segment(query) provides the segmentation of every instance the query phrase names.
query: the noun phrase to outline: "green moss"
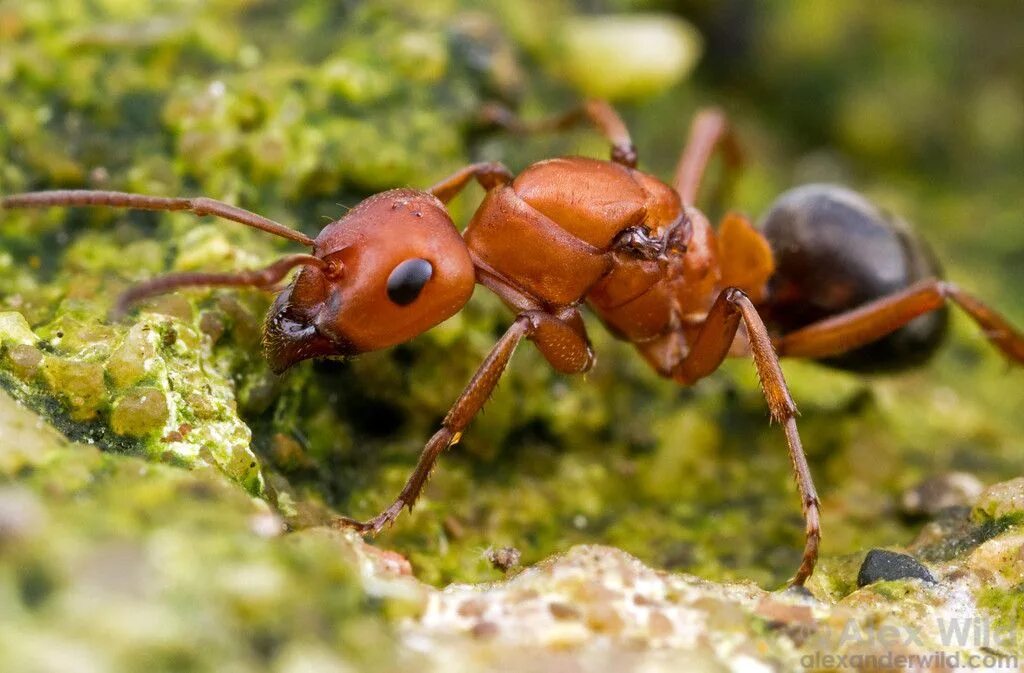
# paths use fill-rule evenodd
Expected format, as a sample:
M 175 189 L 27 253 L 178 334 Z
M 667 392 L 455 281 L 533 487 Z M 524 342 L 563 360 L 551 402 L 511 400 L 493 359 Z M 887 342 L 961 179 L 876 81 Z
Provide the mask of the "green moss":
M 868 590 L 873 592 L 893 602 L 898 602 L 911 595 L 917 593 L 917 589 L 913 584 L 914 580 L 905 579 L 903 580 L 886 580 L 873 583 Z
M 4 597 L 4 628 L 0 634 L 0 669 L 13 670 L 66 666 L 101 666 L 106 670 L 181 670 L 212 671 L 241 666 L 249 670 L 268 668 L 307 650 L 329 650 L 337 664 L 374 668 L 388 660 L 393 643 L 383 618 L 390 612 L 415 612 L 415 597 L 375 598 L 367 595 L 357 574 L 351 545 L 339 534 L 281 536 L 282 524 L 263 501 L 255 500 L 211 470 L 184 471 L 65 442 L 35 426 L 32 417 L 0 393 L 0 419 L 8 433 L 19 432 L 17 446 L 0 442 L 0 596 Z
M 1014 645 L 1019 649 L 1024 649 L 1024 636 L 1020 629 L 1020 625 L 1024 619 L 1024 584 L 1015 587 L 1008 591 L 1000 588 L 985 588 L 979 593 L 978 600 L 979 607 L 991 611 L 996 626 L 1014 635 Z

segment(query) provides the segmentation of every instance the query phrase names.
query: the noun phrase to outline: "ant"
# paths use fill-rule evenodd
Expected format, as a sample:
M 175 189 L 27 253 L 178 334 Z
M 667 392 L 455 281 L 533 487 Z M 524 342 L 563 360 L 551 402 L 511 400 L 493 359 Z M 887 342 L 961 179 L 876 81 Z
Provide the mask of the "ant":
M 610 161 L 573 156 L 535 162 L 517 176 L 497 162 L 472 163 L 425 191 L 400 187 L 371 196 L 312 237 L 248 211 L 209 198 L 166 198 L 107 191 L 45 191 L 2 197 L 1 207 L 105 206 L 213 215 L 271 233 L 311 248 L 311 254 L 291 254 L 262 269 L 228 273 L 171 273 L 134 286 L 121 296 L 114 312 L 120 314 L 140 299 L 190 286 L 245 286 L 274 291 L 291 270 L 301 267 L 290 284 L 278 292 L 264 326 L 263 346 L 271 368 L 278 374 L 302 360 L 327 356 L 352 356 L 405 342 L 454 315 L 467 303 L 477 282 L 495 293 L 517 314 L 427 443 L 411 476 L 391 506 L 365 523 L 340 516 L 337 525 L 373 535 L 392 523 L 405 507 L 412 509 L 440 453 L 455 444 L 493 391 L 519 342 L 530 339 L 557 372 L 586 373 L 596 361 L 579 310 L 585 302 L 616 337 L 630 342 L 659 374 L 687 386 L 713 373 L 727 356 L 752 356 L 771 415 L 784 431 L 801 501 L 806 537 L 802 560 L 790 584 L 802 586 L 814 571 L 820 538 L 819 501 L 797 430 L 796 411 L 779 363 L 780 356 L 810 358 L 857 371 L 897 369 L 923 361 L 936 349 L 945 331 L 948 301 L 961 308 L 982 328 L 989 341 L 1016 363 L 1024 363 L 1024 336 L 983 303 L 945 280 L 928 247 L 900 220 L 886 214 L 857 193 L 835 185 L 811 184 L 781 194 L 756 229 L 742 214 L 728 213 L 716 231 L 695 204 L 703 176 L 714 153 L 721 150 L 728 166 L 739 164 L 738 144 L 722 111 L 703 109 L 694 118 L 672 185 L 636 169 L 637 154 L 626 126 L 608 102 L 592 100 L 560 118 L 529 125 L 500 108 L 488 108 L 489 120 L 514 131 L 560 129 L 587 120 L 612 143 Z M 458 231 L 444 205 L 475 179 L 487 192 L 463 234 Z

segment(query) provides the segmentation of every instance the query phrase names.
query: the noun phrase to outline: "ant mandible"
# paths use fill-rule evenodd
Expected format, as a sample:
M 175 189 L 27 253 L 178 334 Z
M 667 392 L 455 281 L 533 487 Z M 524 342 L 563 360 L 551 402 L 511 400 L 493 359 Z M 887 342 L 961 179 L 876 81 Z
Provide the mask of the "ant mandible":
M 585 373 L 595 362 L 579 309 L 585 301 L 616 337 L 631 342 L 658 373 L 687 386 L 713 373 L 727 356 L 752 355 L 772 419 L 783 427 L 801 501 L 807 536 L 802 561 L 790 583 L 801 586 L 814 570 L 819 546 L 819 502 L 797 430 L 796 409 L 779 364 L 779 356 L 810 358 L 853 370 L 893 369 L 926 360 L 944 335 L 949 300 L 967 313 L 995 346 L 1017 363 L 1024 363 L 1024 336 L 983 303 L 946 281 L 926 245 L 902 221 L 884 214 L 858 193 L 832 185 L 809 185 L 786 192 L 773 204 L 758 230 L 742 215 L 729 213 L 715 232 L 695 204 L 702 178 L 716 148 L 733 166 L 739 162 L 737 146 L 724 114 L 711 108 L 696 114 L 672 186 L 636 169 L 637 155 L 625 124 L 606 101 L 589 101 L 570 113 L 544 123 L 526 125 L 501 108 L 487 108 L 490 121 L 518 131 L 562 128 L 589 120 L 612 144 L 610 162 L 575 156 L 539 161 L 516 176 L 499 163 L 472 163 L 427 190 L 394 189 L 367 198 L 313 238 L 251 212 L 208 198 L 165 198 L 118 192 L 80 190 L 25 193 L 0 199 L 0 207 L 106 206 L 215 215 L 309 246 L 312 254 L 291 254 L 262 269 L 232 273 L 173 273 L 133 286 L 118 301 L 118 314 L 140 299 L 188 286 L 247 286 L 271 290 L 295 267 L 301 267 L 291 284 L 278 293 L 265 321 L 263 346 L 272 370 L 279 373 L 301 360 L 325 356 L 351 356 L 405 342 L 459 312 L 479 283 L 495 293 L 517 314 L 427 443 L 405 486 L 391 506 L 366 523 L 340 517 L 337 525 L 375 534 L 415 503 L 438 456 L 458 439 L 495 388 L 519 341 L 529 338 L 559 373 Z M 487 193 L 462 235 L 444 206 L 474 178 Z

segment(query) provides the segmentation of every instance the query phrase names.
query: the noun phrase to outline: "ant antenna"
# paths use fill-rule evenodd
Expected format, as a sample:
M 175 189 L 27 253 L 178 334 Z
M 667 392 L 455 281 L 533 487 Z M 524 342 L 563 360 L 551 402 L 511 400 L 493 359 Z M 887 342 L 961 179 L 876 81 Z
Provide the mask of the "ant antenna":
M 123 192 L 87 190 L 60 190 L 54 191 L 23 193 L 0 198 L 0 209 L 81 206 L 101 206 L 143 210 L 166 211 L 188 211 L 200 216 L 211 215 L 243 224 L 310 247 L 314 247 L 315 241 L 305 234 L 252 212 L 226 203 L 205 197 L 191 198 L 178 198 L 156 197 Z

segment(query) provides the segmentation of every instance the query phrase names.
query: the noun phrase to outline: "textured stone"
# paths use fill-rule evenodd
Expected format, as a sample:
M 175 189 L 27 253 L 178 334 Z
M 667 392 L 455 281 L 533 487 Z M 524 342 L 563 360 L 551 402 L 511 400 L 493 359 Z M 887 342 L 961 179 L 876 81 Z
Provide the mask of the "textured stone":
M 129 391 L 122 397 L 115 402 L 111 416 L 111 427 L 117 434 L 141 437 L 162 430 L 169 416 L 169 410 L 164 391 L 149 387 L 139 387 Z

